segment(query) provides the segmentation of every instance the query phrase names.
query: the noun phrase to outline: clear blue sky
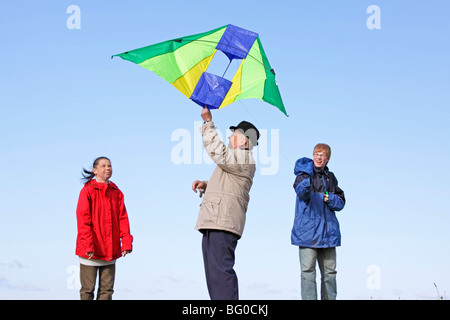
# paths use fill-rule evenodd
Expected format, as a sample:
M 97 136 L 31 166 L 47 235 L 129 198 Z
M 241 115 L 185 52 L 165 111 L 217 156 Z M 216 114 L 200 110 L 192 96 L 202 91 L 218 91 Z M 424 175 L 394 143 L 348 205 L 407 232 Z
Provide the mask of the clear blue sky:
M 117 262 L 115 299 L 208 299 L 201 253 L 201 236 L 194 228 L 201 199 L 189 189 L 194 179 L 208 179 L 214 168 L 204 160 L 194 164 L 194 147 L 199 143 L 195 120 L 199 122 L 201 109 L 154 73 L 111 55 L 185 35 L 203 32 L 230 23 L 259 33 L 269 61 L 276 72 L 278 83 L 289 117 L 260 100 L 244 100 L 213 112 L 213 120 L 221 132 L 243 120 L 251 121 L 277 141 L 267 153 L 261 145 L 254 151 L 260 159 L 251 194 L 246 227 L 235 254 L 241 299 L 300 299 L 298 248 L 289 244 L 295 204 L 293 165 L 298 157 L 311 156 L 314 145 L 320 141 L 332 145 L 330 165 L 346 195 L 347 205 L 339 214 L 343 244 L 338 250 L 338 299 L 437 299 L 436 284 L 442 296 L 450 289 L 449 259 L 449 160 L 450 43 L 449 1 L 277 1 L 176 1 L 124 1 L 8 1 L 0 5 L 0 120 L 0 217 L 0 299 L 79 299 L 75 282 L 79 259 L 75 256 L 76 208 L 82 167 L 89 168 L 96 156 L 105 155 L 111 158 L 114 171 L 112 179 L 124 192 L 134 241 L 134 253 Z M 173 151 L 179 142 L 171 138 L 178 132 L 191 134 L 191 163 L 174 164 Z M 81 9 L 81 29 L 68 29 L 66 8 L 74 4 Z M 368 29 L 365 22 L 372 14 L 365 12 L 370 5 L 380 6 L 381 29 Z M 269 167 L 273 164 L 271 175 L 260 170 Z

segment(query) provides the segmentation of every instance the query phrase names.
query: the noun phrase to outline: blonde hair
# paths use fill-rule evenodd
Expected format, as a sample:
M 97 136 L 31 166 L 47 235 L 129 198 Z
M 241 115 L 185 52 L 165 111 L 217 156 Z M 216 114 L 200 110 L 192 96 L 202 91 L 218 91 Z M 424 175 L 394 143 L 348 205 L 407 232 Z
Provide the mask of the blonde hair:
M 328 159 L 329 160 L 331 156 L 331 149 L 329 145 L 323 143 L 319 143 L 314 147 L 313 154 L 315 154 L 317 152 L 321 152 L 325 153 Z

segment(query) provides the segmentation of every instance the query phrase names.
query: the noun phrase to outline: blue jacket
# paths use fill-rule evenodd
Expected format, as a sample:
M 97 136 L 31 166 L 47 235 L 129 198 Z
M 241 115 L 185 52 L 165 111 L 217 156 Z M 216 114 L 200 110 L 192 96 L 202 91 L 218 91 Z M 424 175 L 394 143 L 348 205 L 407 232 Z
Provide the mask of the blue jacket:
M 301 158 L 296 161 L 294 172 L 296 179 L 294 186 L 296 194 L 296 200 L 295 217 L 291 235 L 291 243 L 297 246 L 315 248 L 324 248 L 341 246 L 341 237 L 339 223 L 336 217 L 335 212 L 343 209 L 345 204 L 344 192 L 338 186 L 337 180 L 332 172 L 328 171 L 327 167 L 322 171 L 314 167 L 313 160 L 308 158 Z M 323 199 L 326 191 L 329 193 L 329 200 L 325 203 Z

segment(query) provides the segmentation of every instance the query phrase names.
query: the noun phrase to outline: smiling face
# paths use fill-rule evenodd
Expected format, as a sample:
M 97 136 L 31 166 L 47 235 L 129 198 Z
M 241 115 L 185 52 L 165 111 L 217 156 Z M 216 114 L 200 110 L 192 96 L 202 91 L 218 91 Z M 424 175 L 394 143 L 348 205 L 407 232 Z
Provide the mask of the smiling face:
M 322 169 L 325 167 L 329 160 L 326 154 L 322 152 L 317 152 L 313 154 L 313 161 L 315 166 Z
M 315 166 L 322 169 L 326 166 L 329 160 L 331 153 L 331 149 L 328 145 L 320 143 L 316 145 L 313 151 L 313 161 Z
M 97 165 L 93 168 L 93 172 L 96 176 L 97 181 L 100 182 L 107 183 L 112 175 L 112 168 L 111 163 L 109 160 L 105 159 L 100 159 Z

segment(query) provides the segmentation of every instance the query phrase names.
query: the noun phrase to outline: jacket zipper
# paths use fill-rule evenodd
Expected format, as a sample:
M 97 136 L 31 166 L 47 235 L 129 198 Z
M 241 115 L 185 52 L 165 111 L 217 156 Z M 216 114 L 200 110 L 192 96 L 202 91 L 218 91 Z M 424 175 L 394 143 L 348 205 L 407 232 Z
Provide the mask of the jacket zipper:
M 327 242 L 328 246 L 330 246 L 329 239 L 327 232 L 327 226 L 326 209 L 326 205 L 325 201 L 323 201 L 323 205 L 324 223 L 324 227 L 327 238 Z M 324 195 L 327 189 L 327 185 L 324 178 L 324 175 L 322 175 L 322 179 L 324 187 Z

